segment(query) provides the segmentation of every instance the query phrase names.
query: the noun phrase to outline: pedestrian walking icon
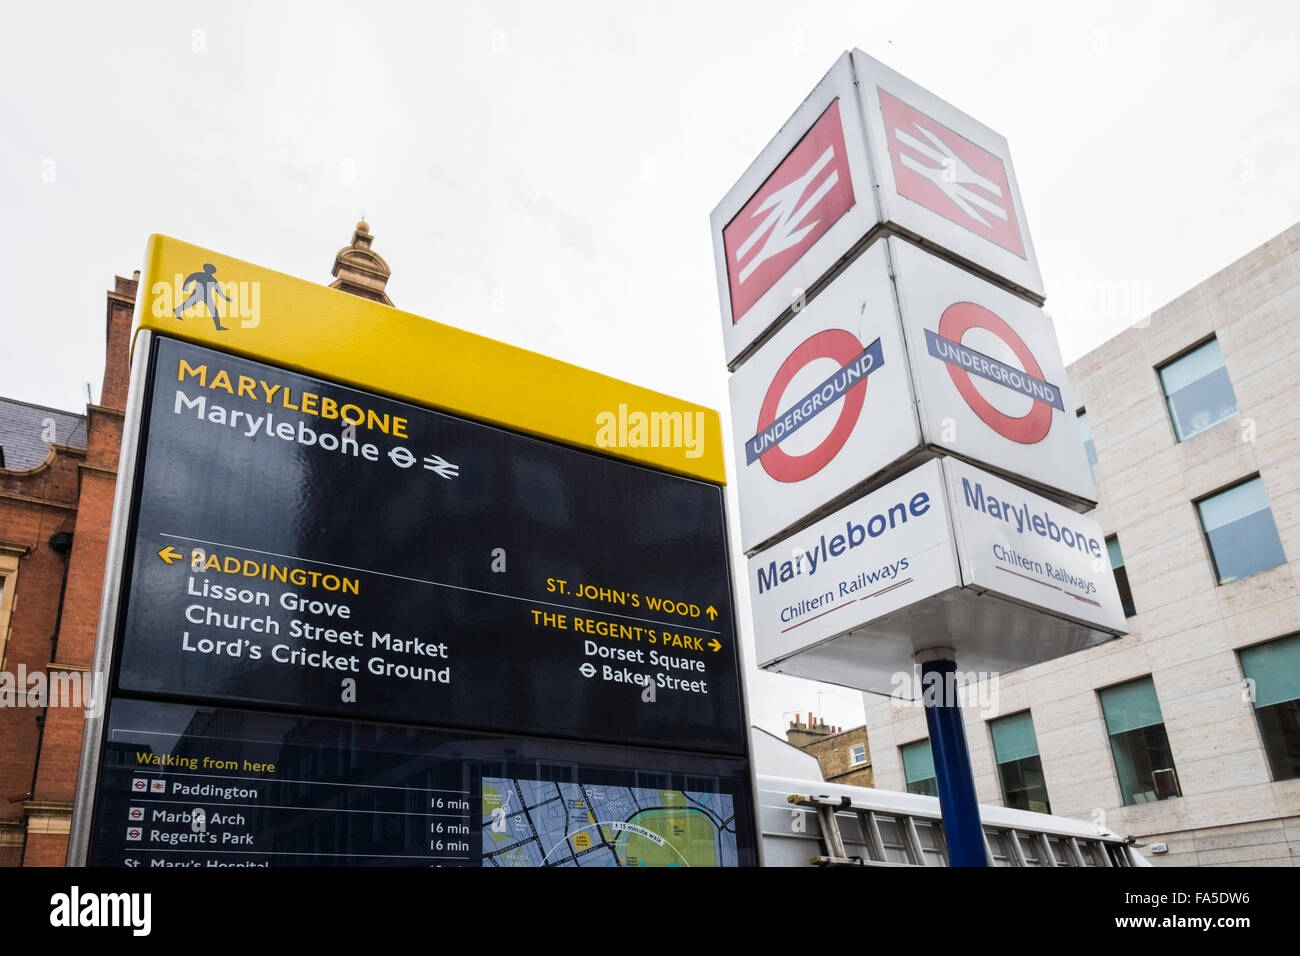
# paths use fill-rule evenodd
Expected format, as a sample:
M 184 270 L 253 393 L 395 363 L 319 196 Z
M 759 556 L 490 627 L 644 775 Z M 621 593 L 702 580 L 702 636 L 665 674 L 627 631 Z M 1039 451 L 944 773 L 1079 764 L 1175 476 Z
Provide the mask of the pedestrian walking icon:
M 220 282 L 215 277 L 216 265 L 207 262 L 203 267 L 203 271 L 189 274 L 182 285 L 183 290 L 193 285 L 193 289 L 185 301 L 174 309 L 175 318 L 183 321 L 182 313 L 191 307 L 201 304 L 206 304 L 216 329 L 220 331 L 228 330 L 221 323 L 217 308 L 216 296 L 220 296 L 228 302 L 233 302 L 221 288 Z

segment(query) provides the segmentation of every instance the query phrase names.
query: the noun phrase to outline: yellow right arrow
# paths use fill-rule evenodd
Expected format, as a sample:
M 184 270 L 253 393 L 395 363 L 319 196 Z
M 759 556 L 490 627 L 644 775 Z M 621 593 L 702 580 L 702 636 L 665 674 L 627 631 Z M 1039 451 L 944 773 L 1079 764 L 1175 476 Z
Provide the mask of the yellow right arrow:
M 170 565 L 176 560 L 184 557 L 184 555 L 170 546 L 158 552 L 158 556 L 166 563 Z
M 715 638 L 708 644 L 715 653 L 720 650 L 721 646 L 722 646 L 718 640 Z

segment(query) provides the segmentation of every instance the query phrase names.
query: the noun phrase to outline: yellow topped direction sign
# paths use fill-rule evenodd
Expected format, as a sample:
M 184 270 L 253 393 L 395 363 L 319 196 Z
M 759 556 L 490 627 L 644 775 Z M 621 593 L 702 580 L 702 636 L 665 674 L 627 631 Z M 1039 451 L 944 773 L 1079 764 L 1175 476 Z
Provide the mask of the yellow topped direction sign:
M 136 330 L 147 330 L 491 424 L 709 482 L 726 484 L 718 412 L 574 365 L 317 284 L 260 267 L 157 234 L 149 239 L 136 310 Z

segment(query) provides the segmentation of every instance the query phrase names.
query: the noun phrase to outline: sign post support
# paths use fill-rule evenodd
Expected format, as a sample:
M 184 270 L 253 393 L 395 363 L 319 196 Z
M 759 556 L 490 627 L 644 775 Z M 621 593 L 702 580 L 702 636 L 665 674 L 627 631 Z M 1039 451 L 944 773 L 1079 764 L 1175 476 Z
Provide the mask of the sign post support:
M 950 648 L 938 648 L 919 652 L 915 657 L 921 668 L 922 691 L 945 833 L 951 866 L 976 867 L 989 865 L 974 785 L 969 752 L 963 725 L 957 692 L 955 652 Z
M 955 681 L 957 656 L 971 673 L 1005 673 L 1094 647 L 1123 634 L 1125 626 L 1099 523 L 1086 515 L 1097 499 L 1052 323 L 1005 138 L 857 49 L 844 54 L 711 213 L 738 472 L 742 544 L 747 560 L 759 668 L 897 697 L 897 676 L 918 670 L 951 866 L 989 866 L 990 851 L 982 829 Z

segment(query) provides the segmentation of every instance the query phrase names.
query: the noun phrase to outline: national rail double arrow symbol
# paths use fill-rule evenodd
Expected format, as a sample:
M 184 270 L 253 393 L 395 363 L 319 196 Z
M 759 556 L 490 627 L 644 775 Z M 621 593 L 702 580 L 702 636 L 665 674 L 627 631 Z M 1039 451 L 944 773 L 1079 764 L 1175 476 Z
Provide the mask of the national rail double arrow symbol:
M 459 473 L 459 466 L 450 462 L 435 454 L 427 457 L 423 459 L 425 469 L 433 471 L 445 479 L 452 479 L 458 477 Z

